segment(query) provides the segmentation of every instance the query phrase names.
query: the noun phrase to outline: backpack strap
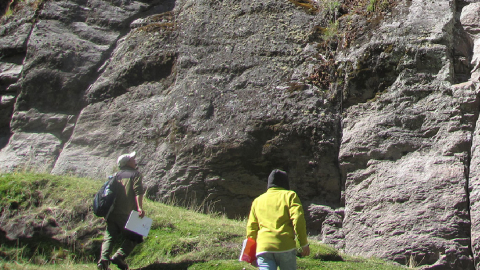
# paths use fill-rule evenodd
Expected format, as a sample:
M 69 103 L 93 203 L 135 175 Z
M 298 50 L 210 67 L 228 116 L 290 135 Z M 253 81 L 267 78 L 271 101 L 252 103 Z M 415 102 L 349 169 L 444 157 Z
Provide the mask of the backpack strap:
M 112 176 L 110 187 L 111 186 L 116 194 L 118 187 L 118 181 L 117 176 L 118 172 Z M 107 220 L 109 216 L 114 209 L 115 202 L 116 200 L 116 195 L 111 206 L 108 212 L 104 218 L 106 220 Z

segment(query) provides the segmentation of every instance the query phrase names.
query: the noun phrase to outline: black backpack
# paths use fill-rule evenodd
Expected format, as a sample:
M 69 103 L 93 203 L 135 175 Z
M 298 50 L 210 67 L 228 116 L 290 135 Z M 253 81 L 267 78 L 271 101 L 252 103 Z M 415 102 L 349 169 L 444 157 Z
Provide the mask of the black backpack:
M 93 205 L 93 211 L 95 215 L 99 217 L 104 217 L 106 220 L 113 209 L 116 197 L 116 190 L 117 174 L 108 177 L 108 179 L 96 194 L 94 198 Z

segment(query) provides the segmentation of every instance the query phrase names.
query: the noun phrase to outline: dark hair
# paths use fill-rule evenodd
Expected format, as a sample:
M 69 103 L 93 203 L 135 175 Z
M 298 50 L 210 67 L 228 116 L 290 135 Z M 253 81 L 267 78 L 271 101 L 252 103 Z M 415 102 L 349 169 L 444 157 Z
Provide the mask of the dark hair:
M 274 169 L 270 174 L 268 178 L 268 182 L 267 189 L 273 187 L 279 187 L 284 188 L 288 190 L 290 189 L 289 186 L 289 182 L 287 173 L 285 171 L 277 170 L 279 169 Z

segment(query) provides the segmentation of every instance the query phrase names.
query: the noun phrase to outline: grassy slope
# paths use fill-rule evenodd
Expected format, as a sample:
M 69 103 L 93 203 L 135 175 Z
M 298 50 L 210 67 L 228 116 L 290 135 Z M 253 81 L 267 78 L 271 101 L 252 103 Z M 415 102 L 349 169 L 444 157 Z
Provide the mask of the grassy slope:
M 144 206 L 148 216 L 154 219 L 151 231 L 145 242 L 137 247 L 127 261 L 133 269 L 220 269 L 224 270 L 235 269 L 256 269 L 246 263 L 237 261 L 238 256 L 245 231 L 246 220 L 231 220 L 219 215 L 207 215 L 187 209 L 146 200 Z M 12 206 L 28 216 L 37 216 L 47 210 L 57 209 L 61 214 L 42 217 L 48 219 L 55 219 L 66 235 L 103 227 L 101 220 L 93 216 L 90 210 L 91 198 L 103 181 L 57 176 L 22 173 L 0 175 L 0 189 L 2 217 L 16 210 L 11 210 Z M 77 247 L 87 243 L 79 240 L 76 247 L 59 247 L 54 245 L 43 247 L 41 252 L 26 252 L 27 247 L 21 243 L 11 246 L 4 244 L 0 245 L 0 268 L 5 269 L 95 269 L 93 249 L 88 252 Z M 338 251 L 312 240 L 311 245 L 312 255 L 306 258 L 298 259 L 298 269 L 404 269 L 380 260 L 354 258 L 344 255 L 340 257 Z M 101 242 L 101 236 L 97 234 L 90 243 Z M 343 258 L 343 261 L 329 261 L 325 258 Z M 74 214 L 80 214 L 82 218 L 77 218 Z M 72 219 L 79 220 L 74 225 Z

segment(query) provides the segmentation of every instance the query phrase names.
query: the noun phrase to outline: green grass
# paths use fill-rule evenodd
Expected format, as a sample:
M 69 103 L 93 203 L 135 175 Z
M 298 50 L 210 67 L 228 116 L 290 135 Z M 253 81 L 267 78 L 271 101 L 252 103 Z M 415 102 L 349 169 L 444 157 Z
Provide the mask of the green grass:
M 172 205 L 168 205 L 145 199 L 144 205 L 147 215 L 154 220 L 149 236 L 139 245 L 127 259 L 132 269 L 176 269 L 217 270 L 257 269 L 246 263 L 237 260 L 245 233 L 246 220 L 231 220 L 220 214 L 205 214 Z M 50 209 L 56 209 L 60 214 L 44 215 L 44 219 L 54 219 L 67 235 L 74 234 L 81 235 L 82 230 L 96 230 L 103 229 L 103 223 L 91 213 L 91 203 L 93 196 L 103 181 L 70 177 L 28 173 L 14 173 L 12 174 L 0 174 L 1 218 L 9 214 L 15 213 L 21 218 L 31 219 Z M 101 241 L 101 234 L 97 233 L 90 237 L 90 242 L 80 238 L 66 246 L 61 246 L 49 243 L 32 247 L 32 243 L 12 242 L 0 245 L 0 269 L 95 269 L 95 259 L 99 250 L 91 247 L 95 244 L 98 246 Z M 311 255 L 297 260 L 299 269 L 405 269 L 385 261 L 352 257 L 342 254 L 338 251 L 317 241 L 311 240 Z M 81 244 L 89 245 L 90 249 L 83 249 Z M 112 266 L 112 270 L 117 268 Z
M 59 207 L 72 210 L 80 205 L 86 199 L 90 199 L 92 193 L 93 195 L 103 182 L 98 180 L 93 180 L 89 179 L 45 174 L 25 173 L 12 173 L 10 174 L 0 174 L 0 195 L 3 199 L 0 202 L 0 207 L 18 207 L 21 209 L 25 209 L 33 205 L 45 204 L 44 205 Z
M 367 7 L 367 11 L 370 12 L 375 12 L 375 7 L 377 3 L 377 1 L 375 0 L 370 0 L 369 5 Z

